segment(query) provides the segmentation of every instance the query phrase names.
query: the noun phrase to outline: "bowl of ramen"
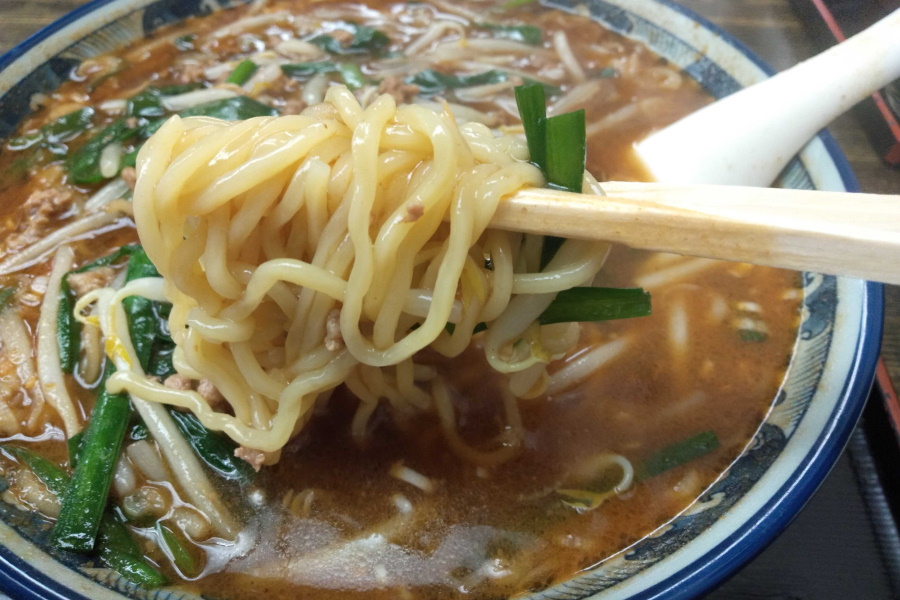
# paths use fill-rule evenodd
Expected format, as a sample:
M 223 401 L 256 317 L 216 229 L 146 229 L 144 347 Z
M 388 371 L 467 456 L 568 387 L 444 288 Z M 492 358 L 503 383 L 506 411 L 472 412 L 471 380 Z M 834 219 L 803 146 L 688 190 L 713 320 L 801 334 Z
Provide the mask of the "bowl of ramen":
M 707 591 L 762 549 L 797 513 L 835 462 L 860 413 L 874 372 L 882 315 L 881 288 L 867 282 L 493 230 L 488 225 L 496 203 L 520 188 L 546 185 L 601 195 L 604 180 L 642 180 L 646 175 L 628 153 L 633 142 L 705 104 L 767 76 L 767 68 L 725 33 L 666 0 L 356 2 L 96 0 L 42 31 L 0 60 L 0 165 L 4 232 L 0 240 L 0 588 L 16 598 L 485 598 L 689 598 Z M 781 175 L 782 186 L 852 190 L 855 181 L 832 139 L 822 134 Z

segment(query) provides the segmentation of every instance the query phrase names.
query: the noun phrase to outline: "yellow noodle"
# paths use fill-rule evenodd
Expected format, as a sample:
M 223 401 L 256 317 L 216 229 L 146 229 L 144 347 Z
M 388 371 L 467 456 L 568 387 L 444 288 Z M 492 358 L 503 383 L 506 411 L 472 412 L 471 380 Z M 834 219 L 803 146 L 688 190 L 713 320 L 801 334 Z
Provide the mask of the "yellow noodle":
M 214 406 L 194 390 L 175 390 L 123 368 L 109 379 L 109 389 L 192 410 L 207 427 L 225 432 L 241 445 L 267 452 L 277 452 L 310 418 L 315 401 L 343 382 L 361 401 L 352 425 L 353 436 L 361 440 L 379 402 L 385 401 L 396 416 L 436 408 L 452 447 L 478 462 L 493 463 L 517 453 L 521 430 L 513 396 L 504 400 L 511 436 L 500 453 L 483 453 L 466 447 L 454 433 L 455 423 L 448 385 L 429 368 L 424 388 L 415 354 L 427 347 L 448 357 L 466 350 L 479 323 L 487 323 L 486 353 L 493 368 L 509 373 L 531 368 L 519 381 L 544 382 L 551 353 L 543 349 L 537 318 L 559 289 L 591 280 L 606 258 L 604 245 L 567 241 L 544 275 L 538 272 L 541 238 L 486 230 L 498 203 L 522 188 L 544 184 L 541 172 L 527 161 L 527 147 L 521 137 L 499 136 L 479 123 L 459 126 L 452 113 L 415 105 L 398 107 L 391 96 L 381 96 L 364 108 L 346 88 L 332 85 L 323 104 L 309 107 L 300 115 L 228 123 L 206 118 L 172 118 L 146 144 L 138 159 L 138 181 L 134 195 L 135 219 L 142 243 L 162 276 L 159 294 L 173 305 L 170 317 L 176 370 L 190 378 L 207 378 L 225 398 L 228 410 Z M 115 346 L 118 331 L 103 331 Z M 531 395 L 536 384 L 516 385 Z M 557 352 L 566 342 L 548 344 Z

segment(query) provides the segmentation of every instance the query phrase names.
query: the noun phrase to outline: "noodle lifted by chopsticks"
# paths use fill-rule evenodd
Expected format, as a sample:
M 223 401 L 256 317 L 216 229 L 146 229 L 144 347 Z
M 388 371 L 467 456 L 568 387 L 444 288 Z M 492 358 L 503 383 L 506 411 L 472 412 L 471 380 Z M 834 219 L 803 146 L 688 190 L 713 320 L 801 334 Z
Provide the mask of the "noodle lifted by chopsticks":
M 540 238 L 486 229 L 498 203 L 521 188 L 543 186 L 541 171 L 529 163 L 524 139 L 497 135 L 479 123 L 459 126 L 446 108 L 441 114 L 420 106 L 396 106 L 391 96 L 382 96 L 364 110 L 346 88 L 334 85 L 323 102 L 295 115 L 228 123 L 204 117 L 170 119 L 145 145 L 139 156 L 134 213 L 142 245 L 164 279 L 128 283 L 107 310 L 120 310 L 121 299 L 133 293 L 173 303 L 169 325 L 176 348 L 174 364 L 181 375 L 211 381 L 229 406 L 214 406 L 197 391 L 172 389 L 142 376 L 138 368 L 118 371 L 109 380 L 108 389 L 191 409 L 209 429 L 221 430 L 246 447 L 274 454 L 307 422 L 316 399 L 343 382 L 361 401 L 353 427 L 355 436 L 363 436 L 368 418 L 383 397 L 400 413 L 429 408 L 449 395 L 433 391 L 445 385 L 432 369 L 413 364 L 415 353 L 427 347 L 451 358 L 469 346 L 476 325 L 486 322 L 485 351 L 492 366 L 511 375 L 510 387 L 519 397 L 538 394 L 546 383 L 546 362 L 566 351 L 577 340 L 577 326 L 538 326 L 534 321 L 560 290 L 590 281 L 605 258 L 604 245 L 569 241 L 540 275 Z M 132 354 L 124 318 L 107 318 L 104 333 Z M 515 402 L 506 403 L 510 422 L 517 421 Z M 516 286 L 527 278 L 529 294 L 516 294 Z M 453 422 L 445 407 L 437 413 Z

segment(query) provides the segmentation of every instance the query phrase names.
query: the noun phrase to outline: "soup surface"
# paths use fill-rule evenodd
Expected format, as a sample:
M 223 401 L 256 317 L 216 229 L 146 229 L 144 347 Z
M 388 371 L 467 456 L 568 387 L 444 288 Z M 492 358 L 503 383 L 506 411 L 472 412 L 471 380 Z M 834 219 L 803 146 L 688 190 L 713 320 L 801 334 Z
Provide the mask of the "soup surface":
M 577 348 L 549 366 L 552 373 L 586 364 L 577 384 L 518 401 L 523 445 L 503 454 L 504 429 L 511 427 L 502 397 L 507 378 L 489 369 L 478 341 L 453 360 L 423 351 L 416 361 L 434 369 L 450 384 L 458 435 L 468 448 L 502 450 L 462 456 L 432 410 L 400 415 L 384 400 L 369 421 L 363 441 L 351 428 L 358 400 L 343 386 L 317 404 L 315 415 L 272 464 L 241 483 L 222 479 L 220 493 L 245 527 L 235 541 L 223 539 L 174 483 L 141 467 L 140 450 L 156 446 L 137 422 L 124 442 L 134 481 L 114 481 L 111 499 L 150 562 L 178 588 L 218 598 L 455 598 L 499 598 L 545 588 L 624 550 L 686 509 L 742 452 L 774 400 L 790 356 L 799 317 L 799 278 L 794 272 L 615 248 L 594 284 L 609 287 L 643 287 L 653 295 L 653 316 L 581 325 Z M 35 111 L 0 153 L 3 265 L 60 229 L 84 218 L 97 191 L 120 181 L 133 184 L 132 164 L 148 120 L 191 109 L 189 93 L 206 92 L 205 103 L 242 96 L 288 115 L 321 101 L 328 86 L 346 83 L 364 106 L 383 92 L 402 101 L 447 106 L 458 118 L 517 133 L 520 127 L 513 87 L 529 80 L 545 84 L 550 115 L 585 108 L 588 140 L 587 167 L 599 180 L 641 180 L 645 175 L 628 153 L 632 142 L 711 101 L 695 84 L 646 48 L 606 30 L 582 14 L 556 11 L 531 3 L 511 8 L 492 2 L 396 2 L 370 0 L 365 4 L 274 0 L 190 20 L 118 52 L 85 61 L 58 91 L 33 100 Z M 38 321 L 52 263 L 51 249 L 0 275 L 6 306 L 0 314 L 0 430 L 4 445 L 30 448 L 69 470 L 63 423 L 35 381 L 33 357 L 21 358 L 14 332 L 38 346 Z M 125 191 L 121 191 L 98 222 L 71 242 L 79 266 L 137 241 Z M 0 467 L 9 485 L 2 499 L 55 519 L 60 503 L 18 455 L 5 452 Z M 64 381 L 86 421 L 97 396 L 97 376 L 77 370 Z M 118 122 L 125 133 L 105 139 L 93 161 L 72 159 Z M 125 270 L 122 262 L 93 271 L 105 286 Z M 151 88 L 159 92 L 146 106 L 133 99 Z M 254 62 L 246 79 L 235 75 L 246 60 Z

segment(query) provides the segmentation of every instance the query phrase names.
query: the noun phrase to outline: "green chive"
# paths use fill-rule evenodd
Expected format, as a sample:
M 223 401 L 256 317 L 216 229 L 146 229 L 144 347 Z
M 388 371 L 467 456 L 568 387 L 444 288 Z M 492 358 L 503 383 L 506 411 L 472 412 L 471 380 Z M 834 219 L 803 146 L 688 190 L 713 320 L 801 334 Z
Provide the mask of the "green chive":
M 52 542 L 56 548 L 80 552 L 90 552 L 94 547 L 120 450 L 131 412 L 130 401 L 126 394 L 109 394 L 105 388 L 106 379 L 115 369 L 107 362 L 107 369 L 99 385 L 100 392 L 85 432 L 84 440 L 78 451 L 78 459 L 69 488 L 63 499 L 61 511 L 53 531 Z
M 286 76 L 301 80 L 305 80 L 316 74 L 323 73 L 333 73 L 338 72 L 339 68 L 337 63 L 330 61 L 319 61 L 315 62 L 288 64 L 284 64 L 279 67 Z
M 510 9 L 515 8 L 529 4 L 533 3 L 537 0 L 510 0 L 502 5 L 501 4 L 501 9 L 506 10 Z
M 191 577 L 196 575 L 198 570 L 196 560 L 181 542 L 173 531 L 168 527 L 159 523 L 157 529 L 167 550 L 171 557 L 172 562 L 182 574 L 187 577 Z
M 616 288 L 582 287 L 561 291 L 553 302 L 540 316 L 538 320 L 541 325 L 568 322 L 590 322 L 649 316 L 651 312 L 651 299 L 649 293 L 640 288 Z
M 379 30 L 349 22 L 343 22 L 339 28 L 353 34 L 352 40 L 345 46 L 329 35 L 319 35 L 308 41 L 329 53 L 338 55 L 357 54 L 373 54 L 382 52 L 390 43 L 388 36 Z
M 69 457 L 69 464 L 72 469 L 76 467 L 81 452 L 83 439 L 84 439 L 85 429 L 71 436 L 67 441 L 67 446 Z
M 565 241 L 565 238 L 553 236 L 544 236 L 541 254 L 540 266 L 540 270 L 543 271 L 551 261 Z
M 515 95 L 517 104 L 525 131 L 531 162 L 544 172 L 546 163 L 546 97 L 543 87 L 536 84 L 515 87 Z
M 525 131 L 531 162 L 542 171 L 546 179 L 548 187 L 581 193 L 582 189 L 586 151 L 585 117 L 583 110 L 553 117 L 548 119 L 546 115 L 546 87 L 538 83 L 530 83 L 515 88 L 516 102 Z M 564 240 L 551 236 L 547 236 L 542 249 L 541 270 L 552 260 Z
M 11 446 L 2 446 L 2 449 L 11 454 L 20 461 L 26 464 L 37 477 L 46 485 L 47 489 L 59 498 L 63 496 L 68 488 L 70 477 L 60 466 L 37 454 L 29 450 L 23 448 Z
M 358 89 L 366 85 L 367 81 L 366 77 L 362 72 L 359 65 L 354 63 L 338 63 L 338 69 L 345 84 L 351 89 Z
M 546 174 L 549 187 L 560 189 L 576 193 L 582 192 L 586 155 L 586 134 L 585 113 L 583 109 L 578 111 L 557 115 L 546 120 Z
M 740 329 L 739 332 L 740 340 L 748 342 L 762 342 L 768 340 L 768 335 L 763 331 L 756 330 L 750 329 Z
M 507 81 L 509 76 L 506 72 L 498 70 L 491 70 L 479 73 L 467 75 L 451 75 L 432 69 L 426 69 L 406 79 L 407 83 L 419 86 L 420 94 L 427 95 L 433 95 L 441 93 L 447 90 L 499 83 Z
M 121 518 L 117 516 L 116 512 L 107 510 L 102 516 L 98 530 L 96 550 L 103 562 L 120 573 L 127 580 L 147 588 L 158 587 L 167 583 L 165 577 L 150 565 L 145 559 Z M 26 464 L 36 476 L 40 478 L 50 491 L 61 500 L 65 497 L 71 485 L 71 478 L 61 467 L 43 457 L 23 448 L 4 446 L 5 450 Z
M 128 435 L 131 440 L 134 441 L 147 440 L 150 436 L 149 430 L 146 425 L 142 422 L 136 422 L 132 427 Z
M 196 39 L 196 34 L 189 34 L 178 37 L 174 40 L 174 44 L 179 50 L 184 51 L 194 50 L 195 48 L 194 42 Z
M 259 67 L 251 59 L 246 59 L 239 63 L 238 65 L 226 80 L 226 83 L 234 84 L 240 86 L 247 82 Z
M 238 96 L 214 101 L 188 108 L 178 113 L 181 117 L 200 116 L 208 116 L 229 121 L 238 121 L 260 116 L 277 116 L 279 112 L 271 107 L 245 96 Z
M 98 553 L 103 563 L 120 573 L 126 579 L 146 588 L 155 588 L 167 583 L 166 577 L 150 565 L 144 557 L 143 553 L 135 542 L 123 520 L 115 511 L 107 511 L 103 516 L 98 537 Z
M 4 287 L 0 289 L 0 310 L 2 310 L 7 304 L 14 294 L 17 288 L 11 287 Z
M 662 449 L 638 465 L 635 471 L 635 477 L 639 482 L 656 476 L 701 457 L 715 450 L 721 445 L 714 431 L 707 430 Z
M 81 273 L 101 267 L 108 266 L 140 249 L 138 245 L 125 245 L 112 253 L 65 274 L 62 280 L 60 288 L 60 300 L 57 315 L 57 342 L 61 368 L 65 373 L 72 373 L 80 351 L 80 339 L 81 325 L 74 317 L 74 308 L 75 300 L 68 281 L 68 276 L 74 273 Z
M 252 467 L 245 461 L 234 456 L 236 446 L 232 440 L 222 433 L 208 430 L 193 413 L 170 410 L 170 414 L 179 430 L 203 462 L 224 478 L 236 480 L 242 484 L 246 484 L 253 480 L 255 473 Z

